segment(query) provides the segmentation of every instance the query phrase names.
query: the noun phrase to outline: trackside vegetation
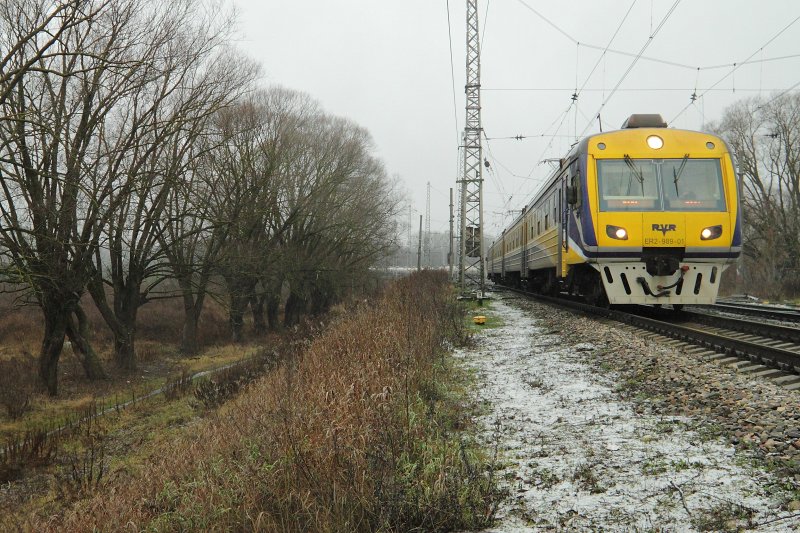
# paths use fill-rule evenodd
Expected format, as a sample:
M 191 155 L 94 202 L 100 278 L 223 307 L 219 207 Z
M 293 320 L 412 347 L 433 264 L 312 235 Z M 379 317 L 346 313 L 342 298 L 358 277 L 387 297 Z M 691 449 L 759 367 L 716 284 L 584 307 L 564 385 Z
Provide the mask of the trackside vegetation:
M 307 349 L 279 365 L 276 369 L 245 388 L 242 393 L 150 453 L 151 462 L 135 471 L 108 475 L 106 486 L 57 516 L 30 525 L 37 529 L 70 531 L 130 529 L 136 531 L 234 530 L 273 531 L 459 531 L 491 526 L 501 497 L 493 472 L 495 459 L 471 438 L 467 377 L 448 354 L 450 344 L 468 341 L 463 308 L 457 302 L 443 272 L 423 272 L 392 283 L 375 302 L 361 302 L 346 310 L 342 307 L 330 328 L 307 341 Z

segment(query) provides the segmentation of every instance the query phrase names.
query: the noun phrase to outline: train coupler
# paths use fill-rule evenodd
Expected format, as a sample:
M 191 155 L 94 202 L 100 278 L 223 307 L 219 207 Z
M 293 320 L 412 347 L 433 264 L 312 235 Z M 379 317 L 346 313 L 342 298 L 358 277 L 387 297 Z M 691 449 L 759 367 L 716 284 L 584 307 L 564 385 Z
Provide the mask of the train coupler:
M 648 284 L 647 281 L 644 277 L 637 277 L 636 280 L 642 287 L 646 295 L 651 296 L 657 298 L 665 296 L 668 296 L 672 293 L 668 290 L 661 290 L 657 293 L 653 293 Z

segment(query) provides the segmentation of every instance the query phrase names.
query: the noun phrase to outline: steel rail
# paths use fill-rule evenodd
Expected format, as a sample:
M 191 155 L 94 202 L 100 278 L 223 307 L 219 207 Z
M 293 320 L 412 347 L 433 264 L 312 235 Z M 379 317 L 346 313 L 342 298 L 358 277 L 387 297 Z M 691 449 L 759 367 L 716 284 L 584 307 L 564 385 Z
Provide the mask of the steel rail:
M 726 329 L 738 332 L 762 336 L 771 339 L 790 342 L 800 345 L 800 328 L 778 325 L 774 324 L 708 314 L 688 311 L 685 311 L 675 317 L 688 322 L 697 322 L 702 324 Z
M 800 322 L 800 311 L 791 309 L 784 309 L 771 306 L 763 306 L 746 304 L 718 303 L 711 305 L 704 305 L 690 306 L 693 308 L 698 308 L 715 311 L 727 312 L 751 316 L 758 316 L 764 318 L 794 322 Z
M 714 351 L 748 359 L 753 362 L 775 367 L 787 372 L 797 373 L 800 368 L 800 354 L 792 351 L 744 340 L 683 325 L 668 322 L 615 309 L 601 308 L 577 301 L 525 292 L 520 290 L 509 289 L 540 301 L 575 310 L 590 315 L 600 316 L 682 341 L 701 346 Z

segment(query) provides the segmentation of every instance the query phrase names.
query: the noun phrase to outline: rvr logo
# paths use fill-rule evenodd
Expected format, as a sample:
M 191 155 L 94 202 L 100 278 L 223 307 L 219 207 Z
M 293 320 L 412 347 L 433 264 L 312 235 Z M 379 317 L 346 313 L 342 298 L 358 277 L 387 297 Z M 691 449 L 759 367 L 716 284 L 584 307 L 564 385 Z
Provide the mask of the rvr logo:
M 667 232 L 676 230 L 676 225 L 674 224 L 652 224 L 652 230 L 654 231 L 658 231 L 662 232 L 665 236 Z

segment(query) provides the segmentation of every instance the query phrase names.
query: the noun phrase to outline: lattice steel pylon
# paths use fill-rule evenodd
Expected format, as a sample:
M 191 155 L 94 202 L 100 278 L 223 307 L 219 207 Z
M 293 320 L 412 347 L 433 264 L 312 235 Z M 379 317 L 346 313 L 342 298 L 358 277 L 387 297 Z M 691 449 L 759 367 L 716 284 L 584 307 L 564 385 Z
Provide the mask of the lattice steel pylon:
M 478 8 L 478 0 L 467 0 L 466 65 L 466 120 L 464 134 L 464 159 L 463 174 L 459 179 L 460 197 L 459 261 L 459 286 L 463 292 L 478 291 L 478 300 L 483 298 L 485 287 L 483 229 L 483 212 L 482 191 L 483 187 L 481 134 L 482 130 L 480 96 L 480 54 Z

